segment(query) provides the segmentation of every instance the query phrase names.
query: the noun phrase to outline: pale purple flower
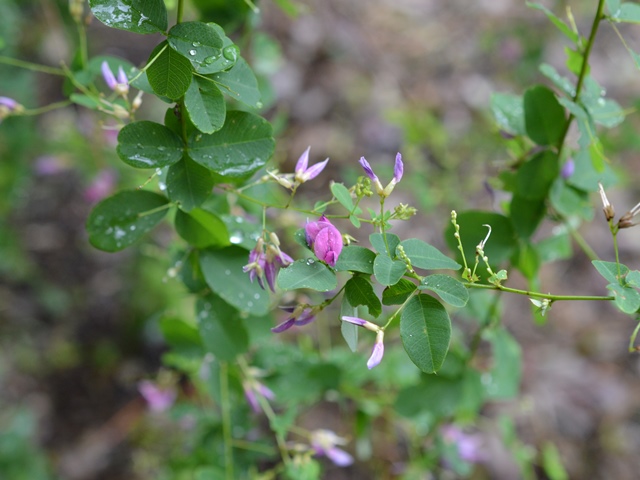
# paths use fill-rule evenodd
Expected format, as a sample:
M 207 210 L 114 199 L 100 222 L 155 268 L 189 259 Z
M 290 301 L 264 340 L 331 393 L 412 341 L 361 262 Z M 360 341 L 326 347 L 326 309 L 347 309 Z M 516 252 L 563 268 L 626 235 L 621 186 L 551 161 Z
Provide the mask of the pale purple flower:
M 403 173 L 403 165 L 401 153 L 397 153 L 394 166 L 394 175 L 389 184 L 385 187 L 383 187 L 379 179 L 366 159 L 362 156 L 359 162 L 367 175 L 371 180 L 376 188 L 376 192 L 381 196 L 385 197 L 390 195 L 397 183 L 402 179 Z
M 332 431 L 323 429 L 312 432 L 311 437 L 311 445 L 317 456 L 325 456 L 331 460 L 336 466 L 345 467 L 351 465 L 354 461 L 353 457 L 347 452 L 336 446 L 339 445 L 344 445 L 347 443 L 345 439 L 337 435 Z
M 255 248 L 249 252 L 249 263 L 243 267 L 243 271 L 249 274 L 250 282 L 257 280 L 261 288 L 265 289 L 264 280 L 265 278 L 270 289 L 275 293 L 275 282 L 279 269 L 290 264 L 294 261 L 289 255 L 281 251 L 279 247 L 279 242 L 267 245 L 265 253 L 264 239 L 260 238 L 257 242 Z
M 308 245 L 314 252 L 317 258 L 322 261 L 333 267 L 336 263 L 343 248 L 342 236 L 336 227 L 323 215 L 318 221 L 312 222 L 308 222 L 305 226 L 305 234 Z
M 6 107 L 9 111 L 13 111 L 17 109 L 19 105 L 17 101 L 13 99 L 8 97 L 0 96 L 0 106 L 2 106 Z
M 371 356 L 367 362 L 367 366 L 370 370 L 376 366 L 380 364 L 384 354 L 384 331 L 380 329 L 376 336 L 376 340 L 373 347 Z
M 569 158 L 564 164 L 562 167 L 561 171 L 561 175 L 563 179 L 567 180 L 569 178 L 574 174 L 575 170 L 575 163 L 573 159 Z
M 122 67 L 123 66 L 119 66 L 117 80 L 110 68 L 107 62 L 103 61 L 101 65 L 101 69 L 103 77 L 109 89 L 121 95 L 126 95 L 129 90 L 129 84 L 128 79 Z
M 321 162 L 315 164 L 310 167 L 308 167 L 310 149 L 310 145 L 298 159 L 295 169 L 295 179 L 301 184 L 306 182 L 318 176 L 325 168 L 330 158 L 328 158 Z
M 61 157 L 50 155 L 44 155 L 37 158 L 35 162 L 34 169 L 37 174 L 42 176 L 46 176 L 55 175 L 64 171 L 68 169 L 69 167 L 65 161 Z
M 486 455 L 482 448 L 482 439 L 479 435 L 467 433 L 455 425 L 446 425 L 441 428 L 441 432 L 446 443 L 452 443 L 456 444 L 459 457 L 466 462 L 477 463 L 486 459 Z
M 117 179 L 117 175 L 115 171 L 108 169 L 100 171 L 93 179 L 84 192 L 84 197 L 87 202 L 91 203 L 95 203 L 107 197 L 115 188 Z
M 167 410 L 172 406 L 175 401 L 177 394 L 174 389 L 166 389 L 158 387 L 155 383 L 147 380 L 144 380 L 138 383 L 138 390 L 146 401 L 149 407 L 152 412 L 162 412 Z
M 280 333 L 289 329 L 294 326 L 303 326 L 314 321 L 316 313 L 314 308 L 304 305 L 294 306 L 280 307 L 281 309 L 290 313 L 291 315 L 283 322 L 270 330 L 274 333 Z
M 281 251 L 278 246 L 270 245 L 267 246 L 266 259 L 264 266 L 264 272 L 267 283 L 272 292 L 275 292 L 275 282 L 278 271 L 283 267 L 288 266 L 295 261 L 287 254 Z
M 371 331 L 377 332 L 381 329 L 379 326 L 373 323 L 357 317 L 345 316 L 340 317 L 342 320 L 356 325 L 361 326 Z
M 260 413 L 261 409 L 257 394 L 268 400 L 272 400 L 275 399 L 275 393 L 263 384 L 253 378 L 242 382 L 245 397 L 252 410 L 256 413 Z

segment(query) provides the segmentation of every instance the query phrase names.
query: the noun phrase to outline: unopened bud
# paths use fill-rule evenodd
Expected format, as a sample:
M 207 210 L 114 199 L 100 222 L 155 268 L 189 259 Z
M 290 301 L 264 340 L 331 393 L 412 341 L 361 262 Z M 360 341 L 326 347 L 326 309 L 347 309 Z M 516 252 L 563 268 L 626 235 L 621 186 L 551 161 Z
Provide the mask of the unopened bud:
M 599 188 L 599 192 L 603 205 L 603 211 L 605 215 L 606 220 L 609 221 L 614 218 L 615 214 L 614 207 L 610 203 L 607 197 L 603 187 L 601 183 L 598 183 Z
M 633 218 L 640 212 L 640 203 L 639 203 L 621 217 L 618 223 L 618 228 L 629 228 L 636 225 L 638 223 L 633 222 Z
M 135 97 L 132 103 L 132 111 L 137 111 L 140 107 L 142 103 L 142 97 L 144 92 L 141 89 Z

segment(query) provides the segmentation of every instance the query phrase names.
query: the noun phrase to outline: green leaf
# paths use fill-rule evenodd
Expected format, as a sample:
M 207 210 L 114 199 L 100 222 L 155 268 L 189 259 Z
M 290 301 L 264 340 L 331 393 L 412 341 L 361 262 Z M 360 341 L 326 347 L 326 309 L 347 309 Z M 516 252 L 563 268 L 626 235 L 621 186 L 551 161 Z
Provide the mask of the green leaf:
M 544 63 L 539 66 L 540 71 L 568 96 L 572 98 L 575 96 L 575 86 L 573 82 L 569 79 L 559 74 L 555 68 L 548 64 Z
M 512 259 L 512 264 L 531 282 L 535 280 L 539 270 L 541 262 L 537 249 L 527 242 L 523 242 L 516 251 Z
M 350 212 L 352 211 L 354 207 L 353 200 L 349 191 L 342 183 L 337 183 L 333 182 L 330 187 L 332 193 L 342 206 L 344 206 L 347 211 Z
M 406 265 L 403 261 L 397 260 L 392 260 L 387 256 L 379 253 L 374 261 L 373 268 L 376 279 L 380 284 L 387 286 L 396 284 L 406 272 Z
M 174 164 L 182 158 L 184 145 L 181 139 L 168 128 L 160 124 L 148 121 L 138 121 L 124 126 L 118 135 L 118 141 L 117 152 L 120 159 L 129 165 L 136 168 L 159 168 Z
M 629 272 L 629 268 L 620 263 L 620 274 L 618 274 L 618 265 L 614 262 L 608 262 L 604 261 L 594 260 L 592 263 L 600 275 L 604 277 L 608 282 L 620 284 L 620 283 Z
M 434 274 L 424 278 L 418 287 L 421 290 L 430 290 L 437 294 L 441 299 L 450 305 L 456 307 L 464 307 L 467 303 L 469 299 L 469 294 L 467 289 L 462 283 L 450 276 L 441 274 Z
M 517 341 L 503 328 L 484 330 L 483 338 L 491 344 L 493 352 L 493 365 L 489 371 L 483 377 L 483 383 L 485 387 L 488 399 L 508 399 L 517 396 L 519 388 L 522 370 L 522 355 L 521 348 Z
M 492 233 L 484 248 L 485 252 L 493 266 L 510 257 L 517 244 L 514 230 L 510 219 L 500 214 L 472 210 L 458 213 L 457 220 L 460 229 L 460 233 L 466 258 L 473 264 L 476 246 L 485 238 L 488 231 L 484 224 L 492 226 Z M 454 236 L 454 227 L 450 224 L 445 231 L 445 239 L 451 251 L 457 251 L 457 242 Z
M 223 128 L 214 133 L 209 135 L 194 133 L 189 140 L 189 155 L 194 161 L 224 177 L 235 178 L 242 178 L 253 173 L 264 165 L 273 153 L 275 144 L 270 123 L 258 116 L 247 112 L 229 111 Z
M 350 245 L 343 248 L 335 266 L 335 271 L 348 271 L 365 273 L 370 275 L 373 274 L 373 265 L 376 255 L 374 252 L 366 248 L 355 245 Z
M 357 348 L 359 329 L 360 327 L 349 322 L 341 321 L 341 334 L 352 352 L 356 352 Z M 358 317 L 358 308 L 352 306 L 346 296 L 343 296 L 341 304 L 340 317 L 345 316 Z
M 579 39 L 578 34 L 573 31 L 567 24 L 560 19 L 551 11 L 543 5 L 531 2 L 526 2 L 526 5 L 531 8 L 542 11 L 556 27 L 561 32 L 575 44 L 577 44 Z
M 446 269 L 457 270 L 461 268 L 461 265 L 445 255 L 436 248 L 419 239 L 413 238 L 402 241 L 400 245 L 403 247 L 405 253 L 411 261 L 413 267 L 425 269 Z M 396 252 L 398 250 L 396 246 Z
M 288 266 L 287 268 L 281 269 L 278 275 L 277 282 L 278 286 L 284 290 L 289 290 L 307 288 L 318 291 L 328 291 L 337 288 L 337 279 L 335 273 L 323 263 L 312 259 L 301 259 Z
M 589 194 L 586 192 L 575 188 L 565 182 L 562 178 L 558 178 L 553 184 L 549 195 L 549 199 L 553 208 L 559 213 L 564 216 L 569 217 L 579 216 L 585 220 L 592 220 L 594 211 Z
M 168 43 L 173 49 L 184 57 L 188 59 L 195 68 L 208 65 L 214 62 L 222 54 L 223 41 L 214 27 L 206 23 L 193 21 L 179 23 L 173 26 L 168 33 Z
M 586 192 L 595 192 L 598 188 L 598 182 L 602 183 L 605 189 L 617 182 L 617 176 L 608 164 L 603 163 L 603 169 L 599 170 L 595 167 L 588 149 L 582 149 L 574 155 L 575 167 L 575 172 L 567 181 L 570 185 Z
M 417 288 L 414 283 L 407 279 L 401 279 L 394 285 L 385 288 L 383 292 L 382 303 L 385 305 L 402 305 L 406 300 Z
M 206 58 L 204 63 L 196 68 L 200 74 L 211 74 L 230 69 L 237 61 L 238 57 L 230 55 L 227 52 L 227 55 L 220 55 L 212 61 L 210 57 Z M 228 48 L 231 47 L 235 50 L 236 48 L 232 40 L 227 37 L 221 26 L 210 22 L 206 24 L 214 29 L 222 40 L 222 51 L 226 51 L 229 52 Z
M 636 287 L 640 287 L 640 271 L 636 270 L 633 270 L 628 273 L 625 278 L 627 284 Z
M 612 128 L 623 122 L 625 118 L 625 112 L 615 100 L 607 99 L 601 97 L 590 103 L 585 102 L 585 106 L 590 114 L 594 122 L 608 128 Z
M 577 76 L 580 75 L 583 66 L 584 58 L 582 52 L 569 47 L 565 47 L 565 52 L 567 56 L 566 65 L 568 70 Z M 590 70 L 590 67 L 588 63 L 586 68 L 587 74 Z
M 392 258 L 395 258 L 396 247 L 400 244 L 400 240 L 398 236 L 394 234 L 386 233 L 386 236 L 390 251 L 388 251 L 384 240 L 384 235 L 379 233 L 374 233 L 369 236 L 370 243 L 374 247 L 377 252 L 390 256 Z M 393 254 L 393 257 L 390 255 Z
M 544 443 L 542 450 L 542 463 L 545 473 L 550 480 L 568 480 L 569 477 L 563 465 L 561 456 L 556 446 L 549 441 Z
M 220 250 L 208 249 L 200 251 L 200 266 L 206 282 L 213 292 L 235 308 L 253 315 L 260 316 L 267 314 L 270 308 L 270 301 L 268 293 L 261 289 L 257 282 L 251 283 L 248 274 L 243 272 L 242 267 L 248 263 L 247 251 L 238 247 L 228 247 Z
M 618 10 L 612 15 L 612 19 L 617 22 L 636 23 L 640 23 L 640 6 L 636 3 L 632 3 L 626 2 L 621 4 Z
M 535 246 L 538 253 L 540 263 L 547 263 L 570 258 L 572 254 L 572 248 L 570 234 L 565 230 L 559 229 L 559 231 L 555 234 L 538 242 Z
M 617 15 L 620 8 L 621 4 L 620 0 L 606 0 L 606 4 L 609 11 L 611 17 L 615 17 Z
M 185 240 L 197 248 L 203 248 L 211 246 L 220 248 L 225 247 L 230 245 L 229 236 L 226 226 L 222 220 L 211 212 L 196 208 L 187 213 L 177 209 L 175 220 L 175 227 L 178 234 Z
M 249 342 L 248 334 L 243 322 L 239 311 L 214 294 L 210 294 L 198 300 L 196 306 L 198 325 L 203 344 L 206 350 L 211 353 L 220 361 L 233 361 L 238 355 L 247 351 Z
M 183 96 L 189 87 L 192 80 L 192 67 L 190 61 L 169 47 L 165 40 L 157 46 L 152 52 L 147 63 L 153 62 L 147 67 L 147 76 L 149 83 L 157 95 L 164 96 L 173 100 L 177 100 Z
M 210 194 L 214 185 L 214 181 L 212 176 L 208 170 L 195 162 L 185 155 L 182 160 L 176 163 L 169 168 L 166 176 L 167 194 L 171 200 L 180 204 L 181 209 L 189 211 L 201 205 Z
M 527 89 L 524 96 L 525 123 L 527 134 L 534 142 L 540 145 L 556 145 L 563 136 L 566 125 L 565 111 L 559 103 L 553 91 L 543 85 L 539 85 Z
M 92 211 L 87 221 L 86 227 L 89 235 L 89 240 L 92 245 L 101 250 L 112 252 L 121 250 L 132 244 L 159 223 L 166 214 L 168 209 L 159 209 L 168 203 L 166 197 L 144 190 L 137 190 L 133 191 L 123 191 L 98 203 Z M 160 210 L 153 213 L 146 213 L 156 209 Z
M 546 206 L 544 200 L 529 200 L 515 194 L 512 198 L 510 206 L 510 217 L 515 231 L 518 236 L 523 239 L 527 239 L 531 237 L 544 217 L 546 210 Z
M 616 282 L 617 283 L 610 283 L 607 287 L 614 295 L 616 304 L 621 311 L 628 314 L 634 314 L 640 307 L 640 293 L 635 288 L 625 285 L 623 286 Z
M 365 278 L 360 276 L 353 276 L 345 285 L 345 296 L 353 307 L 357 307 L 361 305 L 366 306 L 371 315 L 377 318 L 382 312 L 382 306 L 373 289 L 371 282 Z
M 247 63 L 243 58 L 238 58 L 235 64 L 230 70 L 216 73 L 206 76 L 212 79 L 221 90 L 226 93 L 232 98 L 245 104 L 253 108 L 261 108 L 261 95 L 255 75 Z
M 198 351 L 202 346 L 202 342 L 197 329 L 192 325 L 179 318 L 169 317 L 164 317 L 160 319 L 159 326 L 166 343 L 175 349 L 183 351 Z
M 495 93 L 491 95 L 491 110 L 498 125 L 501 129 L 513 135 L 526 135 L 524 120 L 524 116 L 523 97 L 507 94 Z
M 451 322 L 445 309 L 439 301 L 428 295 L 420 294 L 409 300 L 402 313 L 400 324 L 400 332 L 403 345 L 412 362 L 423 372 L 432 373 L 436 371 L 442 366 L 448 350 L 451 336 Z
M 559 174 L 559 164 L 557 156 L 554 152 L 542 152 L 520 166 L 517 173 L 516 182 L 516 193 L 525 199 L 532 200 L 540 200 L 546 197 L 552 183 Z
M 168 25 L 167 18 L 167 11 L 163 0 L 89 0 L 89 4 L 93 14 L 101 22 L 110 27 L 129 31 L 142 34 L 159 33 L 166 31 Z
M 184 96 L 184 105 L 191 121 L 197 129 L 204 133 L 212 133 L 220 129 L 224 124 L 226 113 L 226 104 L 223 96 L 219 89 L 212 83 L 195 76 Z

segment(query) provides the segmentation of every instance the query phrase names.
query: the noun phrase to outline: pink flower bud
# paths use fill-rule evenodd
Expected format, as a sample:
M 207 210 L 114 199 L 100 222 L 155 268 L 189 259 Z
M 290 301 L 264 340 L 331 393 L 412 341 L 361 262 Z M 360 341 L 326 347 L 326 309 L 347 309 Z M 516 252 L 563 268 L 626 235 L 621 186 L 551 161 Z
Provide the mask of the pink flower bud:
M 336 263 L 343 247 L 342 237 L 339 231 L 331 223 L 329 225 L 321 229 L 318 233 L 315 239 L 313 248 L 315 254 L 318 259 L 325 262 L 329 265 L 333 267 Z

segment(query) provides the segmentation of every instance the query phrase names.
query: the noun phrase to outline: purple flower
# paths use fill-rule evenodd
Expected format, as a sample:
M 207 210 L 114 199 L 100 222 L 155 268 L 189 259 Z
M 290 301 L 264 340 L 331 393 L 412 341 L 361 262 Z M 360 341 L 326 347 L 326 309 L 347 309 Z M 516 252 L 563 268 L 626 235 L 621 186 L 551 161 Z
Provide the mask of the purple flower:
M 362 156 L 359 162 L 367 175 L 373 183 L 379 196 L 385 197 L 389 196 L 398 182 L 402 179 L 403 173 L 403 165 L 401 153 L 397 153 L 394 166 L 394 176 L 390 182 L 386 187 L 383 187 L 379 179 L 366 159 Z
M 561 170 L 561 174 L 562 178 L 566 180 L 572 176 L 575 171 L 575 163 L 573 159 L 569 158 L 564 164 Z
M 310 167 L 308 167 L 310 145 L 298 159 L 295 169 L 295 180 L 300 184 L 304 183 L 314 178 L 322 172 L 326 166 L 329 160 L 329 157 L 322 162 L 317 163 Z
M 101 65 L 102 74 L 106 84 L 110 89 L 118 94 L 123 95 L 127 95 L 129 90 L 129 84 L 128 79 L 121 65 L 118 69 L 118 75 L 117 79 L 116 79 L 107 62 L 103 61 Z
M 159 387 L 154 383 L 145 379 L 144 381 L 139 382 L 138 389 L 141 394 L 148 404 L 149 408 L 152 412 L 163 412 L 170 408 L 173 404 L 176 398 L 177 394 L 174 389 L 163 389 Z
M 350 454 L 335 445 L 345 445 L 347 440 L 335 434 L 333 431 L 322 429 L 312 432 L 311 437 L 311 445 L 317 456 L 325 456 L 331 460 L 336 466 L 345 467 L 351 465 L 354 460 Z
M 264 267 L 264 273 L 269 287 L 275 294 L 275 280 L 278 272 L 281 267 L 288 266 L 295 261 L 287 254 L 281 251 L 278 246 L 270 245 L 267 246 L 266 259 Z
M 101 200 L 110 194 L 114 190 L 117 179 L 117 175 L 115 171 L 106 169 L 98 173 L 84 191 L 84 197 L 87 202 L 91 203 L 95 203 Z
M 384 353 L 384 342 L 383 344 L 384 336 L 384 331 L 380 329 L 376 336 L 376 340 L 373 347 L 371 356 L 367 362 L 367 366 L 370 370 L 376 366 L 380 363 L 383 357 Z
M 51 155 L 44 155 L 37 158 L 35 162 L 34 168 L 35 172 L 39 175 L 46 176 L 55 175 L 64 171 L 68 169 L 69 167 L 63 159 L 59 157 Z
M 289 329 L 294 326 L 302 326 L 312 322 L 315 318 L 316 313 L 314 309 L 306 305 L 300 305 L 296 306 L 280 307 L 282 309 L 292 314 L 282 323 L 271 329 L 272 333 L 280 333 Z
M 343 248 L 342 236 L 336 227 L 323 215 L 318 221 L 312 222 L 308 222 L 305 226 L 305 233 L 307 242 L 309 246 L 314 252 L 317 258 L 322 261 L 333 267 L 336 263 Z
M 249 379 L 242 382 L 245 397 L 252 410 L 256 413 L 260 413 L 261 409 L 259 401 L 256 395 L 260 395 L 266 399 L 271 400 L 275 399 L 275 395 L 273 391 L 255 379 Z
M 258 239 L 255 248 L 249 252 L 249 263 L 243 267 L 243 271 L 248 274 L 251 282 L 257 279 L 261 288 L 265 289 L 264 280 L 265 278 L 270 289 L 275 293 L 275 282 L 279 269 L 290 264 L 294 261 L 289 255 L 281 251 L 279 247 L 279 242 L 274 234 L 271 234 L 272 243 L 266 246 L 266 253 L 263 238 Z
M 480 436 L 466 433 L 461 429 L 454 425 L 447 425 L 441 428 L 441 432 L 446 443 L 455 443 L 457 447 L 459 457 L 463 460 L 472 463 L 477 463 L 486 459 L 485 452 L 482 451 L 482 440 Z
M 0 106 L 2 106 L 6 107 L 9 111 L 13 111 L 17 109 L 19 105 L 17 101 L 13 99 L 8 97 L 0 96 Z
M 257 279 L 260 286 L 263 290 L 265 288 L 263 278 L 264 271 L 266 267 L 266 255 L 264 251 L 264 239 L 259 238 L 254 249 L 249 252 L 249 263 L 243 267 L 243 271 L 249 274 L 249 278 L 252 284 L 255 279 Z
M 343 316 L 341 318 L 342 320 L 356 325 L 361 326 L 371 331 L 377 332 L 381 329 L 379 326 L 373 323 L 357 317 Z

